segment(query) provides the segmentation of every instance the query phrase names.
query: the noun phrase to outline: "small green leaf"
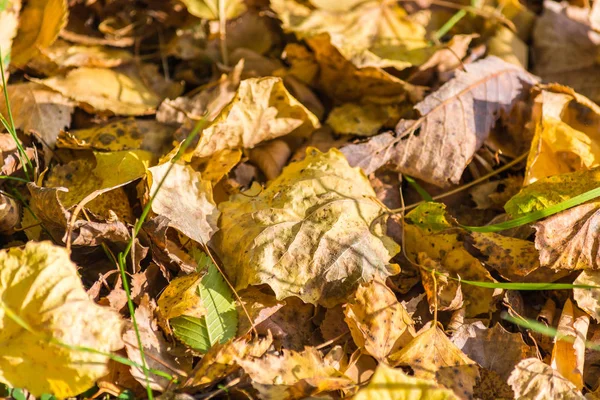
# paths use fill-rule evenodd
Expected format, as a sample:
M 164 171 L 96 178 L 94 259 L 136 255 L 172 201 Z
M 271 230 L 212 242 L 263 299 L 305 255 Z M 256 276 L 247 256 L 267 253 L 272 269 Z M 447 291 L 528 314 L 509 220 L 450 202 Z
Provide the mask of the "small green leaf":
M 198 289 L 203 305 L 207 309 L 207 314 L 201 318 L 186 316 L 182 316 L 171 319 L 170 323 L 175 336 L 181 341 L 196 350 L 205 353 L 216 343 L 222 343 L 235 336 L 237 329 L 238 316 L 233 298 L 233 294 L 215 265 L 203 258 L 203 262 L 208 262 L 208 272 L 203 278 Z

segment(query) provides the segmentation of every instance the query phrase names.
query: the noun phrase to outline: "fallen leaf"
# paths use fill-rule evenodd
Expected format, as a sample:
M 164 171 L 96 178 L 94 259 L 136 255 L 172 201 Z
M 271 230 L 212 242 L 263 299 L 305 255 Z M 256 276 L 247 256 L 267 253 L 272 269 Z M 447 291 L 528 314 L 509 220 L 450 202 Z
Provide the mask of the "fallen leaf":
M 518 363 L 508 379 L 508 384 L 512 387 L 515 394 L 515 398 L 524 399 L 545 399 L 584 400 L 585 398 L 577 388 L 568 380 L 563 377 L 560 373 L 536 358 L 527 358 Z
M 14 233 L 15 227 L 16 229 L 21 221 L 21 205 L 11 197 L 4 194 L 0 194 L 0 232 L 4 235 L 9 235 Z
M 136 321 L 138 326 L 138 331 L 140 335 L 147 367 L 156 370 L 162 371 L 168 374 L 172 374 L 175 372 L 191 373 L 192 361 L 191 355 L 187 357 L 176 357 L 170 354 L 172 347 L 165 339 L 163 335 L 159 330 L 153 316 L 153 310 L 156 306 L 145 296 L 135 312 Z M 151 373 L 147 374 L 150 380 L 146 381 L 146 376 L 142 368 L 132 366 L 130 369 L 132 375 L 140 384 L 145 385 L 148 383 L 153 390 L 164 391 L 168 388 L 171 382 L 167 378 Z M 129 359 L 142 366 L 142 360 L 138 346 L 136 331 L 130 325 L 123 335 L 123 338 Z
M 0 63 L 3 65 L 4 71 L 8 71 L 11 57 L 11 49 L 13 40 L 16 35 L 19 22 L 19 16 L 21 8 L 21 0 L 11 0 L 3 4 L 0 8 L 0 33 L 0 48 L 2 52 L 2 58 L 0 59 Z
M 81 283 L 76 266 L 70 259 L 67 251 L 48 242 L 30 242 L 24 247 L 0 251 L 0 294 L 2 299 L 0 310 L 0 380 L 12 387 L 23 387 L 36 397 L 48 392 L 59 398 L 75 396 L 94 385 L 95 381 L 107 373 L 109 357 L 103 354 L 118 350 L 124 346 L 121 340 L 122 321 L 119 315 L 109 309 L 98 306 L 89 299 Z M 77 346 L 91 348 L 101 353 L 77 350 L 65 346 Z M 31 330 L 25 329 L 19 321 L 23 321 Z
M 20 22 L 17 34 L 13 41 L 11 53 L 12 63 L 17 67 L 21 68 L 25 66 L 27 62 L 53 43 L 57 39 L 61 29 L 66 26 L 69 13 L 68 8 L 67 0 L 33 0 L 26 3 L 20 13 L 19 18 Z
M 529 48 L 521 39 L 518 35 L 507 27 L 501 26 L 497 30 L 493 36 L 488 42 L 488 54 L 495 56 L 507 62 L 518 66 L 522 68 L 527 68 L 529 64 Z
M 369 383 L 360 390 L 354 397 L 355 400 L 407 400 L 412 399 L 447 400 L 451 400 L 460 399 L 452 391 L 441 386 L 433 380 L 417 378 L 408 376 L 400 369 L 391 368 L 381 363 L 377 368 Z
M 259 167 L 268 180 L 274 179 L 279 176 L 291 155 L 291 150 L 289 145 L 283 140 L 272 140 L 250 150 L 249 155 L 249 160 Z
M 281 78 L 271 77 L 253 78 L 242 81 L 232 101 L 225 107 L 211 124 L 203 130 L 199 141 L 194 151 L 194 155 L 198 157 L 207 157 L 220 150 L 242 148 L 251 148 L 263 141 L 290 134 L 300 137 L 306 137 L 320 125 L 317 118 L 293 97 L 289 93 L 285 88 Z
M 583 310 L 595 320 L 600 321 L 600 289 L 596 288 L 588 289 L 573 288 L 573 296 L 577 306 Z M 584 270 L 575 280 L 572 284 L 579 285 L 583 285 L 600 286 L 600 271 Z
M 395 134 L 385 133 L 374 137 L 365 143 L 347 146 L 343 150 L 351 165 L 361 167 L 368 175 L 388 162 L 392 164 L 401 172 L 441 187 L 446 187 L 458 183 L 464 170 L 477 150 L 482 146 L 495 122 L 503 116 L 508 114 L 516 102 L 526 94 L 530 86 L 536 82 L 535 78 L 522 69 L 492 56 L 467 66 L 465 72 L 458 70 L 455 77 L 414 107 L 422 117 L 416 120 L 402 120 L 398 123 Z
M 191 274 L 178 277 L 171 281 L 162 293 L 157 303 L 158 307 L 157 312 L 158 318 L 158 322 L 166 333 L 172 334 L 169 321 L 173 319 L 184 315 L 199 318 L 203 317 L 207 311 L 198 293 L 198 289 L 201 281 L 204 275 L 200 273 L 191 273 Z
M 429 380 L 433 380 L 450 389 L 460 398 L 470 398 L 473 392 L 473 388 L 479 376 L 477 364 L 455 346 L 438 326 L 425 327 L 405 348 L 389 356 L 394 366 L 408 366 L 414 371 L 415 377 Z
M 267 354 L 260 358 L 250 358 L 238 359 L 237 362 L 251 378 L 253 386 L 263 398 L 292 399 L 300 399 L 321 393 L 335 391 L 351 385 L 351 381 L 332 367 L 325 364 L 319 351 L 311 347 L 307 347 L 303 352 L 283 350 L 281 356 Z
M 377 133 L 384 127 L 393 126 L 399 118 L 399 111 L 397 107 L 392 105 L 383 106 L 370 103 L 365 104 L 347 103 L 341 106 L 333 108 L 328 117 L 326 122 L 332 128 L 335 133 L 342 134 L 348 134 L 360 136 L 371 136 Z
M 507 331 L 498 323 L 491 328 L 486 328 L 481 321 L 470 324 L 466 324 L 460 327 L 451 337 L 452 342 L 469 357 L 476 362 L 482 367 L 498 374 L 502 381 L 506 381 L 514 368 L 521 360 L 536 356 L 537 350 L 524 342 L 521 333 L 511 333 Z
M 572 6 L 567 3 L 548 2 L 544 2 L 544 9 L 542 15 L 537 19 L 533 33 L 533 59 L 535 67 L 533 72 L 548 82 L 558 82 L 571 87 L 578 92 L 596 102 L 600 101 L 600 85 L 593 77 L 600 73 L 600 67 L 597 61 L 597 50 L 600 43 L 600 33 L 593 31 L 587 19 L 588 11 L 582 8 Z
M 403 305 L 399 303 L 394 294 L 383 282 L 375 280 L 367 284 L 361 284 L 355 292 L 355 298 L 348 303 L 345 308 L 346 321 L 355 342 L 360 348 L 364 348 L 368 353 L 381 362 L 385 362 L 388 355 L 403 347 L 415 336 L 414 324 Z
M 212 197 L 212 187 L 210 182 L 203 181 L 200 173 L 194 171 L 191 167 L 168 162 L 148 169 L 149 194 L 155 196 L 151 206 L 154 213 L 168 218 L 170 226 L 176 229 L 199 244 L 206 244 L 217 229 L 217 221 L 219 217 L 219 212 Z M 162 181 L 162 186 L 158 189 Z
M 200 18 L 212 20 L 218 20 L 221 14 L 220 5 L 218 0 L 182 0 L 190 14 Z M 246 6 L 243 0 L 230 0 L 226 2 L 223 9 L 226 19 L 232 19 L 237 17 L 246 11 Z
M 249 320 L 239 302 L 237 304 L 237 312 L 240 317 L 238 325 L 238 336 L 244 335 L 250 332 L 253 326 L 256 326 L 267 320 L 284 306 L 285 302 L 278 301 L 271 295 L 263 293 L 258 287 L 249 287 L 239 293 L 239 297 L 247 312 L 249 313 L 251 320 Z M 270 329 L 268 331 L 273 332 Z
M 91 112 L 108 112 L 118 115 L 131 116 L 153 114 L 160 103 L 162 99 L 155 91 L 143 82 L 138 71 L 132 68 L 107 69 L 101 68 L 82 67 L 71 70 L 65 76 L 55 76 L 44 79 L 31 79 L 36 82 L 44 85 L 80 103 L 81 107 Z
M 120 49 L 116 49 L 100 45 L 83 45 L 71 44 L 61 39 L 57 39 L 50 47 L 42 50 L 39 62 L 43 68 L 54 74 L 60 69 L 79 67 L 88 67 L 113 68 L 133 61 L 134 57 L 130 52 Z M 39 68 L 36 63 L 37 59 L 33 59 L 34 68 Z
M 357 169 L 350 168 L 341 153 L 337 150 L 321 153 L 315 149 L 309 149 L 303 161 L 291 164 L 263 190 L 256 185 L 249 192 L 234 196 L 230 201 L 221 204 L 220 230 L 214 237 L 214 244 L 223 262 L 225 271 L 237 290 L 253 285 L 268 283 L 279 299 L 296 296 L 309 303 L 333 304 L 341 302 L 358 284 L 391 274 L 395 267 L 388 265 L 389 258 L 398 251 L 397 245 L 384 235 L 375 236 L 370 228 L 372 222 L 383 210 L 372 198 L 376 196 L 366 177 Z M 375 231 L 381 228 L 371 227 Z
M 562 313 L 558 322 L 557 335 L 552 353 L 551 363 L 551 367 L 576 386 L 576 388 L 580 390 L 584 387 L 583 376 L 586 342 L 587 333 L 590 321 L 588 316 L 581 310 L 572 304 L 571 299 L 566 300 Z

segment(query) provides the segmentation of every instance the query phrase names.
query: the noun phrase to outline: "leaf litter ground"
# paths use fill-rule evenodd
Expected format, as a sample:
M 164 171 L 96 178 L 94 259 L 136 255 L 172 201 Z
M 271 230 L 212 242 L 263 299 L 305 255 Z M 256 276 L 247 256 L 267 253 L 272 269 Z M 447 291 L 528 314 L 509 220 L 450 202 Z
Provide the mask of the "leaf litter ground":
M 367 0 L 247 0 L 216 0 L 91 2 L 58 0 L 0 1 L 0 44 L 3 94 L 0 103 L 0 393 L 6 397 L 233 398 L 281 399 L 324 398 L 389 399 L 594 399 L 600 396 L 600 324 L 600 272 L 598 215 L 600 190 L 600 2 L 520 2 L 513 0 L 470 2 Z

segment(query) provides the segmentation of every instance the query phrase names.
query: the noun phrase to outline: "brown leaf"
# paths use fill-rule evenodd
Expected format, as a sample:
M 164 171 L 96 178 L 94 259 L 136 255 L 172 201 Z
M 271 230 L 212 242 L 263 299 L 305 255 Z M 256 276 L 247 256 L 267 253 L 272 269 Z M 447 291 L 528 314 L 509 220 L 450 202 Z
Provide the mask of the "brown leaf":
M 241 301 L 250 315 L 252 321 L 248 321 L 248 319 L 243 308 L 238 303 L 237 310 L 239 318 L 238 327 L 238 335 L 245 335 L 251 331 L 251 324 L 258 325 L 267 320 L 274 314 L 278 312 L 281 308 L 285 306 L 285 302 L 279 301 L 273 296 L 264 293 L 258 288 L 253 286 L 243 290 L 239 294 Z
M 389 354 L 405 346 L 416 334 L 413 327 L 414 323 L 401 303 L 399 303 L 394 294 L 384 283 L 377 279 L 367 284 L 362 284 L 357 288 L 354 298 L 347 304 L 345 309 L 346 321 L 355 342 L 360 348 L 364 348 L 368 353 L 381 362 L 385 362 Z
M 288 144 L 282 140 L 272 140 L 250 150 L 249 153 L 249 157 L 250 161 L 259 167 L 269 181 L 275 178 L 280 174 L 287 162 L 291 154 L 291 150 Z
M 504 115 L 508 115 L 513 106 L 528 90 L 536 82 L 535 78 L 522 69 L 494 57 L 488 58 L 466 66 L 466 72 L 457 71 L 457 76 L 414 107 L 422 117 L 416 120 L 402 120 L 398 123 L 395 134 L 385 133 L 374 137 L 366 143 L 347 146 L 343 150 L 351 165 L 361 167 L 368 175 L 389 161 L 401 172 L 421 179 L 441 187 L 445 187 L 459 182 L 463 171 L 475 153 L 487 138 L 496 121 Z
M 577 388 L 568 380 L 563 377 L 560 373 L 536 358 L 529 358 L 521 361 L 515 368 L 511 374 L 508 383 L 513 389 L 516 398 L 521 399 L 551 399 L 574 400 L 584 400 L 585 398 Z

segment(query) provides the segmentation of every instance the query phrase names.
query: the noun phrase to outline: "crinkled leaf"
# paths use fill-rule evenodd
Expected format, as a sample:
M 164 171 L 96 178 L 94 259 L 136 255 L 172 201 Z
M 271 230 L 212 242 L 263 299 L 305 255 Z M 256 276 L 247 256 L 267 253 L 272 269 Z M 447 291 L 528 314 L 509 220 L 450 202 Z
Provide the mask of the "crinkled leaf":
M 566 379 L 557 371 L 537 358 L 529 358 L 521 361 L 512 372 L 508 380 L 508 384 L 512 387 L 515 394 L 515 398 L 522 399 L 552 399 L 575 400 L 584 400 L 585 398 L 577 388 L 570 381 Z
M 388 162 L 393 164 L 399 171 L 442 187 L 458 183 L 463 172 L 473 156 L 487 138 L 491 129 L 499 118 L 508 114 L 516 102 L 523 97 L 536 79 L 522 69 L 492 56 L 466 66 L 466 71 L 457 71 L 455 77 L 415 106 L 422 118 L 415 120 L 401 120 L 397 125 L 395 134 L 385 133 L 374 137 L 365 143 L 347 146 L 343 150 L 351 165 L 361 167 L 367 173 L 371 173 Z
M 362 282 L 368 282 L 377 277 L 386 277 L 394 270 L 389 267 L 389 259 L 399 251 L 397 245 L 380 231 L 380 226 L 369 227 L 383 211 L 380 205 L 373 200 L 375 194 L 367 179 L 359 170 L 349 167 L 342 154 L 336 150 L 322 153 L 310 148 L 304 161 L 289 164 L 278 178 L 274 180 L 263 190 L 256 186 L 247 193 L 233 196 L 230 201 L 221 204 L 220 230 L 214 237 L 215 246 L 223 262 L 225 271 L 238 290 L 251 285 L 268 284 L 280 299 L 295 295 L 312 304 L 338 303 L 343 300 Z
M 75 265 L 70 259 L 67 251 L 48 242 L 30 242 L 23 248 L 15 248 L 0 251 L 0 366 L 0 381 L 15 387 L 24 387 L 36 397 L 48 392 L 59 398 L 75 396 L 87 389 L 108 372 L 107 366 L 109 359 L 106 355 L 67 348 L 56 343 L 57 340 L 67 345 L 86 347 L 107 353 L 119 350 L 123 345 L 121 340 L 122 320 L 116 312 L 99 306 L 90 300 L 83 287 Z M 9 312 L 13 313 L 34 331 L 29 331 L 11 318 Z
M 271 77 L 253 78 L 242 81 L 233 99 L 220 113 L 208 127 L 204 129 L 194 152 L 196 157 L 207 157 L 223 149 L 251 148 L 263 141 L 272 139 L 289 134 L 293 134 L 300 137 L 306 137 L 319 126 L 318 119 L 286 90 L 281 78 Z
M 577 306 L 586 312 L 597 321 L 600 321 L 600 289 L 595 288 L 593 289 L 573 289 L 573 296 Z M 598 286 L 600 286 L 600 271 L 584 270 L 575 280 L 573 283 L 576 284 Z
M 427 399 L 432 400 L 456 400 L 460 399 L 452 391 L 441 386 L 433 380 L 424 379 L 408 376 L 400 369 L 390 368 L 384 364 L 380 364 L 371 379 L 368 385 L 362 388 L 354 397 L 355 400 L 423 400 Z

